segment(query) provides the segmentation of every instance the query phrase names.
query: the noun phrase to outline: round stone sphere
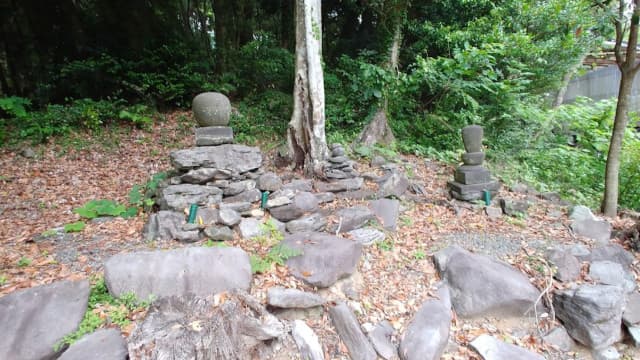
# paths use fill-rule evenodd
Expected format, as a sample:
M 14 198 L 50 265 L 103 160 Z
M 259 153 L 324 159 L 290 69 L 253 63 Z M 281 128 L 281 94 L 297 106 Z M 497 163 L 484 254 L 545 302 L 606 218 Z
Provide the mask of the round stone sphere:
M 198 95 L 193 99 L 192 106 L 192 110 L 198 125 L 202 127 L 213 126 L 228 126 L 231 110 L 231 105 L 229 99 L 223 94 L 215 92 L 206 92 Z

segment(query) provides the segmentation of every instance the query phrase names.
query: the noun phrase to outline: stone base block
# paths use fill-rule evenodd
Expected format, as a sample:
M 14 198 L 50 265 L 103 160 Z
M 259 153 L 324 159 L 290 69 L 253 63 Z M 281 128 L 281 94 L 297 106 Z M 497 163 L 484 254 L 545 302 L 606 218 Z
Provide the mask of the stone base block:
M 468 201 L 479 200 L 483 199 L 483 190 L 488 190 L 491 194 L 493 198 L 496 195 L 500 187 L 500 183 L 497 181 L 492 181 L 485 183 L 477 184 L 473 184 L 469 185 L 460 183 L 455 181 L 451 181 L 447 183 L 450 190 L 451 196 L 459 200 Z
M 195 129 L 196 146 L 213 146 L 225 144 L 233 143 L 233 131 L 231 127 L 221 126 L 210 126 L 206 127 L 200 127 Z
M 474 152 L 470 153 L 466 153 L 462 154 L 462 160 L 465 165 L 481 165 L 484 161 L 485 157 L 485 153 L 483 152 Z
M 456 182 L 467 185 L 488 183 L 491 182 L 491 176 L 490 171 L 485 168 L 481 166 L 474 166 L 464 165 L 456 169 L 454 176 Z

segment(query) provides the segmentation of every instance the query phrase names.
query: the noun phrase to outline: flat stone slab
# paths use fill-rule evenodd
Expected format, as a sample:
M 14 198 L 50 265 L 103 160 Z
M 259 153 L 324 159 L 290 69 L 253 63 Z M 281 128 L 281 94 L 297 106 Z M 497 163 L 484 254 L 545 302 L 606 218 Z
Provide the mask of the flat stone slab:
M 351 359 L 356 360 L 373 360 L 377 359 L 376 351 L 363 333 L 355 316 L 349 307 L 344 303 L 339 303 L 334 306 L 329 307 L 329 313 L 333 324 L 339 336 L 348 349 Z
M 78 328 L 87 308 L 89 293 L 89 281 L 61 281 L 50 284 L 17 291 L 0 298 L 0 353 L 0 359 L 55 359 L 58 352 L 54 351 L 55 345 L 67 335 L 73 332 Z
M 379 356 L 386 360 L 394 360 L 399 359 L 397 346 L 392 342 L 391 337 L 394 332 L 392 325 L 387 321 L 382 321 L 375 326 L 372 330 L 367 333 L 367 336 Z
M 315 182 L 315 187 L 318 192 L 337 192 L 358 190 L 362 187 L 364 183 L 364 179 L 360 177 L 355 178 L 338 180 L 331 182 Z
M 204 167 L 229 170 L 236 173 L 242 173 L 257 169 L 262 165 L 262 155 L 259 148 L 235 144 L 225 144 L 218 146 L 197 147 L 186 149 L 173 151 L 170 155 L 171 161 L 174 167 L 178 170 L 183 171 L 195 168 Z
M 435 254 L 434 261 L 442 278 L 447 284 L 450 290 L 452 304 L 457 314 L 462 317 L 475 317 L 491 315 L 521 317 L 529 312 L 533 313 L 533 307 L 539 295 L 539 291 L 531 284 L 526 276 L 508 264 L 483 255 L 473 254 L 454 244 Z
M 506 343 L 486 334 L 479 336 L 470 343 L 470 346 L 481 355 L 484 360 L 508 360 L 512 359 L 525 360 L 546 360 L 543 356 L 518 346 Z
M 407 327 L 402 341 L 400 345 L 400 352 L 402 360 L 436 360 L 441 358 L 449 339 L 449 331 L 452 318 L 450 296 L 447 286 L 441 285 L 437 293 L 437 298 L 427 300 L 422 305 Z
M 553 302 L 557 317 L 562 320 L 567 331 L 575 340 L 591 348 L 604 348 L 615 343 L 620 337 L 621 324 L 624 299 L 622 288 L 608 285 L 582 285 L 574 289 L 568 289 L 555 292 Z
M 341 209 L 335 212 L 337 223 L 332 226 L 332 233 L 339 229 L 339 232 L 348 232 L 362 227 L 370 221 L 375 220 L 375 217 L 372 211 L 366 206 L 353 206 L 355 207 Z
M 296 289 L 291 289 L 279 287 L 272 287 L 267 290 L 267 303 L 268 305 L 280 308 L 308 308 L 323 305 L 325 301 L 322 296 Z
M 187 248 L 169 250 L 136 252 L 116 255 L 110 258 L 104 265 L 105 281 L 110 293 L 117 297 L 132 291 L 140 299 L 146 299 L 153 295 L 157 297 L 178 296 L 190 294 L 201 296 L 206 296 L 233 289 L 249 290 L 252 278 L 249 257 L 242 249 L 230 247 L 218 248 L 191 247 Z
M 180 176 L 180 181 L 186 183 L 197 184 L 201 184 L 206 183 L 210 181 L 215 181 L 216 183 L 220 183 L 226 179 L 230 179 L 234 174 L 229 170 L 212 168 L 202 167 L 203 168 L 191 169 L 186 173 Z
M 455 198 L 459 200 L 468 201 L 479 200 L 483 198 L 483 190 L 488 190 L 494 198 L 500 188 L 500 183 L 497 181 L 492 181 L 487 183 L 475 184 L 466 185 L 455 181 L 450 181 L 447 183 L 450 190 L 451 195 Z
M 308 325 L 303 320 L 294 320 L 292 327 L 292 335 L 300 352 L 301 358 L 308 360 L 324 360 L 324 352 L 321 345 L 320 345 L 318 337 Z
M 292 249 L 301 251 L 303 254 L 287 259 L 287 265 L 293 275 L 311 285 L 319 287 L 328 287 L 334 284 L 337 280 L 349 276 L 355 271 L 362 252 L 362 245 L 350 240 L 323 233 L 315 233 L 299 233 L 286 236 L 283 241 L 284 245 Z
M 387 237 L 384 233 L 374 228 L 370 227 L 366 227 L 349 231 L 347 233 L 351 239 L 352 239 L 356 242 L 361 244 L 365 246 L 373 245 L 375 243 L 383 241 Z
M 162 189 L 158 202 L 162 210 L 173 210 L 181 212 L 189 208 L 191 204 L 196 204 L 202 206 L 208 206 L 219 203 L 222 199 L 222 190 L 216 187 L 212 186 L 188 184 L 180 184 L 176 185 L 170 185 Z
M 327 223 L 327 219 L 319 213 L 314 213 L 304 217 L 290 221 L 286 224 L 286 228 L 290 233 L 307 232 L 312 232 L 319 231 L 323 229 Z
M 85 336 L 69 347 L 58 360 L 124 360 L 128 359 L 128 354 L 127 345 L 119 330 L 114 329 L 100 329 L 90 334 Z
M 206 127 L 199 127 L 195 129 L 196 146 L 214 146 L 233 143 L 233 131 L 231 127 L 223 126 L 208 126 Z

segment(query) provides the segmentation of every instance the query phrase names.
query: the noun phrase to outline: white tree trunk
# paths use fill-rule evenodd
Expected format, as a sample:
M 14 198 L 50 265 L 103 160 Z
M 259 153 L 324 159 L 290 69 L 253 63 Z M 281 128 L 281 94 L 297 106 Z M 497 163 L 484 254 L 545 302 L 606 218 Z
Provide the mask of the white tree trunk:
M 289 154 L 296 168 L 303 168 L 306 175 L 322 175 L 324 161 L 328 158 L 328 152 L 325 135 L 325 107 L 323 74 L 321 56 L 321 43 L 322 37 L 320 0 L 296 0 L 296 67 L 294 91 L 294 108 L 287 135 L 288 139 Z

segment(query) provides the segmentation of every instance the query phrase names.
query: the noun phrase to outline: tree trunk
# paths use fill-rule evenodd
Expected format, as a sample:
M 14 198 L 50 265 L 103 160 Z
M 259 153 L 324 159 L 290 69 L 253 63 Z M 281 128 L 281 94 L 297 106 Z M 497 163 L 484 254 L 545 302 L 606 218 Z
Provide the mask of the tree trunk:
M 629 97 L 630 98 L 635 72 L 633 73 L 622 71 L 615 117 L 606 164 L 605 177 L 605 191 L 602 206 L 602 211 L 605 216 L 615 217 L 617 213 L 619 190 L 619 180 L 620 156 L 625 130 L 628 123 Z
M 294 164 L 296 169 L 303 169 L 307 176 L 322 176 L 324 162 L 328 156 L 328 150 L 325 135 L 325 105 L 323 76 L 321 58 L 321 23 L 320 0 L 296 0 L 296 63 L 294 93 L 294 108 L 287 135 L 288 141 L 289 155 Z
M 638 38 L 638 27 L 640 20 L 640 0 L 634 0 L 630 5 L 632 15 L 628 27 L 627 53 L 622 53 L 622 41 L 627 29 L 623 22 L 626 4 L 624 0 L 619 1 L 619 17 L 615 19 L 616 37 L 616 43 L 614 49 L 617 64 L 621 72 L 621 79 L 618 96 L 616 111 L 607 160 L 605 174 L 605 192 L 601 208 L 605 216 L 615 217 L 617 213 L 619 190 L 619 179 L 620 157 L 625 131 L 628 121 L 629 101 L 635 76 L 640 68 L 640 64 L 636 64 L 636 58 Z
M 568 86 L 576 68 L 572 67 L 563 77 L 562 81 L 561 86 L 558 90 L 558 91 L 552 105 L 553 108 L 558 108 L 564 101 L 564 97 L 568 88 Z

